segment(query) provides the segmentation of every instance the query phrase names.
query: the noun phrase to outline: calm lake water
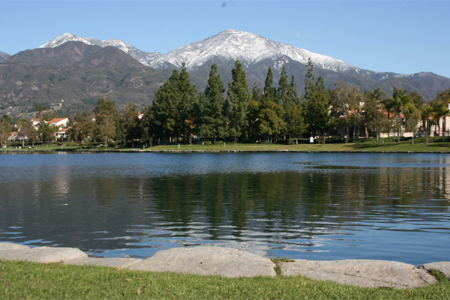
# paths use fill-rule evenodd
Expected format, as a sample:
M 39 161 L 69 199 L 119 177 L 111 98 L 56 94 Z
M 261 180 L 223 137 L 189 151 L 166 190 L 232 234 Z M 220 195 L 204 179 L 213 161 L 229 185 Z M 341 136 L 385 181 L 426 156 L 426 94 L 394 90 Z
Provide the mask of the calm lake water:
M 272 258 L 277 257 L 322 260 L 349 259 L 376 259 L 393 260 L 416 264 L 450 260 L 450 154 L 302 154 L 294 153 L 272 154 L 144 154 L 68 154 L 0 155 L 0 242 L 11 242 L 37 246 L 76 247 L 98 257 L 130 257 L 147 258 L 157 251 L 168 248 L 198 245 L 210 245 L 237 248 Z

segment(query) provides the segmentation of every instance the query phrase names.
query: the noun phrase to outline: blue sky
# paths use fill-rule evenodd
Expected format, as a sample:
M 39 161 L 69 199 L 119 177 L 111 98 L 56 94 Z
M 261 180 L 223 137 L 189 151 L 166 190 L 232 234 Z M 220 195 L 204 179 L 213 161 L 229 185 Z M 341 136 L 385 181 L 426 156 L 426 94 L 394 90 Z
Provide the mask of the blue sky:
M 0 0 L 0 51 L 13 54 L 23 50 L 34 48 L 66 32 L 85 37 L 94 37 L 101 40 L 116 38 L 121 39 L 141 50 L 165 53 L 189 43 L 202 40 L 229 28 L 254 33 L 276 41 L 340 59 L 354 66 L 375 71 L 389 71 L 408 74 L 426 71 L 450 77 L 450 1 L 356 1 L 251 1 L 218 1 L 214 0 L 192 1 L 153 1 L 149 0 L 131 1 L 68 1 L 62 0 L 44 1 Z

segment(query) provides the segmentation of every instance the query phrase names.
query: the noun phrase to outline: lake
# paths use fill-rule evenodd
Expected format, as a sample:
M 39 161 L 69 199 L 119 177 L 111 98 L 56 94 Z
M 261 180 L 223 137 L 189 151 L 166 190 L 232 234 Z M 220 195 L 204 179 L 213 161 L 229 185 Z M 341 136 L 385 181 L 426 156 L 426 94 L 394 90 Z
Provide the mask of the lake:
M 38 154 L 0 155 L 0 242 L 11 242 L 37 246 L 76 247 L 96 257 L 129 257 L 146 258 L 158 251 L 173 247 L 211 245 L 240 249 L 271 258 L 285 258 L 319 260 L 358 259 L 373 259 L 392 260 L 415 264 L 449 260 L 450 236 L 450 156 L 446 154 L 272 153 L 195 153 L 177 154 L 163 153 L 105 154 Z

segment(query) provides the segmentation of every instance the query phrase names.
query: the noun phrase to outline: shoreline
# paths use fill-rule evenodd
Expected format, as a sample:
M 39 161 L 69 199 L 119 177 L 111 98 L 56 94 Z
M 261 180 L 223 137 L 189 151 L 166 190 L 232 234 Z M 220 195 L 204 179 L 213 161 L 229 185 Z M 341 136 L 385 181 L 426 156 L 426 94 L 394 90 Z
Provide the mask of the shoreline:
M 363 150 L 263 150 L 265 149 L 257 150 L 243 150 L 235 149 L 225 150 L 227 149 L 219 150 L 183 150 L 179 149 L 169 150 L 158 150 L 138 149 L 134 150 L 130 149 L 122 150 L 92 150 L 86 149 L 88 150 L 12 150 L 0 151 L 0 155 L 15 154 L 75 154 L 118 153 L 171 153 L 175 154 L 196 153 L 265 153 L 275 154 L 280 153 L 352 153 L 383 154 L 397 154 L 395 153 L 404 154 L 450 154 L 450 151 L 405 151 L 401 150 L 395 151 L 386 151 L 382 150 L 378 151 L 370 150 L 365 151 Z
M 31 247 L 24 245 L 6 242 L 0 242 L 0 261 L 26 261 L 38 263 L 60 263 L 65 265 L 96 266 L 137 271 L 164 272 L 209 276 L 217 276 L 234 278 L 243 277 L 255 277 L 266 276 L 270 277 L 287 276 L 303 276 L 318 280 L 322 280 L 362 287 L 389 287 L 397 289 L 413 288 L 436 284 L 438 282 L 432 271 L 439 271 L 450 280 L 450 261 L 429 263 L 416 266 L 410 264 L 393 261 L 359 259 L 351 260 L 317 261 L 298 259 L 270 259 L 248 252 L 231 248 L 202 246 L 188 247 L 176 247 L 159 251 L 146 259 L 124 258 L 101 258 L 91 257 L 77 248 L 57 247 Z

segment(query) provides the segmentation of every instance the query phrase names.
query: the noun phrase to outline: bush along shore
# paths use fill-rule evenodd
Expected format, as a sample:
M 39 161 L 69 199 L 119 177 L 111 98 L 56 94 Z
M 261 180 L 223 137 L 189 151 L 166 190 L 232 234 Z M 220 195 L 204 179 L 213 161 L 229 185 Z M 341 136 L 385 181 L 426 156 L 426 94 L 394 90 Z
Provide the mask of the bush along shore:
M 222 299 L 238 298 L 255 299 L 379 299 L 383 298 L 396 299 L 449 299 L 450 291 L 450 262 L 438 262 L 415 266 L 401 262 L 370 260 L 316 261 L 281 259 L 272 260 L 247 252 L 228 248 L 210 247 L 193 247 L 173 248 L 161 251 L 144 260 L 131 258 L 101 258 L 89 257 L 83 252 L 75 248 L 39 247 L 33 248 L 23 245 L 8 243 L 0 243 L 0 299 L 49 298 L 68 298 L 73 299 L 84 298 L 113 298 Z

